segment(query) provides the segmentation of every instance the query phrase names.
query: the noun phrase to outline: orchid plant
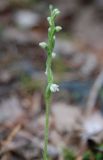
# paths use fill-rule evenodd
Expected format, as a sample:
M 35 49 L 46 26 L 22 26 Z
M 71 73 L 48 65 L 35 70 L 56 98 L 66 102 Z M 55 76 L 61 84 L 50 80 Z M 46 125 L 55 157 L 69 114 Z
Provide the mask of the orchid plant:
M 54 92 L 59 91 L 59 87 L 58 85 L 54 83 L 54 80 L 52 70 L 51 68 L 52 64 L 52 59 L 55 58 L 56 54 L 53 50 L 54 50 L 55 42 L 55 33 L 61 31 L 62 27 L 61 26 L 57 26 L 55 25 L 55 21 L 56 17 L 60 14 L 60 12 L 57 8 L 53 8 L 53 7 L 51 4 L 49 8 L 50 10 L 50 15 L 51 16 L 47 17 L 48 24 L 49 22 L 48 35 L 48 40 L 47 42 L 43 42 L 39 43 L 39 46 L 43 48 L 47 53 L 46 69 L 45 73 L 47 77 L 47 86 L 45 90 L 45 98 L 46 112 L 45 129 L 44 147 L 43 158 L 43 160 L 48 160 L 48 155 L 47 151 L 48 147 L 48 142 L 49 126 L 49 115 L 50 107 L 52 92 Z

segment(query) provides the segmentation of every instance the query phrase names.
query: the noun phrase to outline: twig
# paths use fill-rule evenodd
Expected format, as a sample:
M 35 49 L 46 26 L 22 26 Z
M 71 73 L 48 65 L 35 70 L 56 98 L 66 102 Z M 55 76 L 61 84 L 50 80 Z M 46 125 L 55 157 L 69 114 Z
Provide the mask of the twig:
M 0 151 L 0 156 L 2 152 L 3 153 L 7 148 L 7 147 L 16 135 L 20 129 L 21 127 L 20 123 L 19 125 L 16 126 L 10 134 L 7 139 L 2 145 L 2 147 Z
M 86 111 L 87 115 L 89 113 L 90 114 L 93 110 L 94 106 L 95 106 L 98 95 L 98 93 L 101 88 L 103 84 L 103 71 L 101 71 L 96 80 L 94 83 L 94 84 L 90 92 L 88 101 L 87 102 Z

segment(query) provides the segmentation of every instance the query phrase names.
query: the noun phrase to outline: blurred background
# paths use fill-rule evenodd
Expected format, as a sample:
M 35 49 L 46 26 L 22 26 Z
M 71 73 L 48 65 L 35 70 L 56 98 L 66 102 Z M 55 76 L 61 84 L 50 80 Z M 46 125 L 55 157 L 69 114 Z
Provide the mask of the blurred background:
M 51 160 L 103 160 L 103 0 L 25 0 L 0 0 L 0 160 L 38 160 L 42 159 L 42 155 L 44 139 L 45 109 L 44 96 L 44 92 L 46 84 L 45 70 L 46 54 L 39 46 L 39 42 L 47 40 L 47 33 L 48 25 L 46 17 L 49 15 L 49 5 L 52 4 L 60 10 L 61 14 L 57 19 L 56 24 L 62 26 L 63 28 L 61 32 L 57 34 L 56 41 L 56 45 L 54 50 L 57 54 L 56 58 L 53 61 L 53 67 L 55 82 L 59 84 L 60 88 L 60 92 L 53 94 L 50 117 L 48 154 Z

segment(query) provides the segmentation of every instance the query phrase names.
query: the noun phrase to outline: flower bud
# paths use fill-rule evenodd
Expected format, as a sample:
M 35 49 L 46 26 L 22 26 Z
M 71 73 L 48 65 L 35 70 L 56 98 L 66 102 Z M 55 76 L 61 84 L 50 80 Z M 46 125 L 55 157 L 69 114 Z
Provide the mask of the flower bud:
M 52 31 L 51 30 L 51 28 L 48 28 L 48 32 Z
M 44 49 L 47 48 L 47 43 L 43 42 L 41 42 L 40 41 L 39 46 Z
M 45 75 L 47 75 L 47 70 L 46 68 Z
M 52 58 L 55 58 L 56 57 L 56 53 L 54 52 L 52 52 Z
M 51 18 L 49 17 L 47 17 L 48 22 L 49 22 Z
M 54 42 L 56 38 L 54 34 L 53 38 Z
M 51 4 L 49 7 L 50 11 L 54 10 L 53 9 L 53 6 Z
M 47 17 L 47 21 L 48 21 L 50 25 L 52 25 L 51 18 L 49 17 Z
M 60 26 L 56 26 L 55 28 L 56 32 L 58 32 L 62 30 L 62 27 Z

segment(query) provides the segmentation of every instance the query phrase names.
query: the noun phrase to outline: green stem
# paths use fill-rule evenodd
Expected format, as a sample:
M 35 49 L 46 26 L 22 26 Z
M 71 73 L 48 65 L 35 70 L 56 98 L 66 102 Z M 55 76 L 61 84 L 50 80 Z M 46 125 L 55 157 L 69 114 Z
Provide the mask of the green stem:
M 51 92 L 55 92 L 50 89 L 52 88 L 50 88 L 53 83 L 53 75 L 51 66 L 52 62 L 52 54 L 55 44 L 55 33 L 59 31 L 56 30 L 55 21 L 56 16 L 61 12 L 56 8 L 53 9 L 53 6 L 50 6 L 50 17 L 48 17 L 49 26 L 48 35 L 48 43 L 42 42 L 41 41 L 40 46 L 46 50 L 47 54 L 46 68 L 47 76 L 47 85 L 45 93 L 45 97 L 46 113 L 45 126 L 45 130 L 44 145 L 43 160 L 48 160 L 48 155 L 47 150 L 48 150 L 47 146 L 48 148 L 48 143 L 49 127 L 49 114 L 50 110 L 51 96 L 52 95 Z
M 46 97 L 46 113 L 45 126 L 45 134 L 44 143 L 44 147 L 43 160 L 48 160 L 48 152 L 47 154 L 48 150 L 47 152 L 48 147 L 47 149 L 48 144 L 48 140 L 49 130 L 49 118 L 50 106 L 51 96 L 48 97 L 50 98 Z

